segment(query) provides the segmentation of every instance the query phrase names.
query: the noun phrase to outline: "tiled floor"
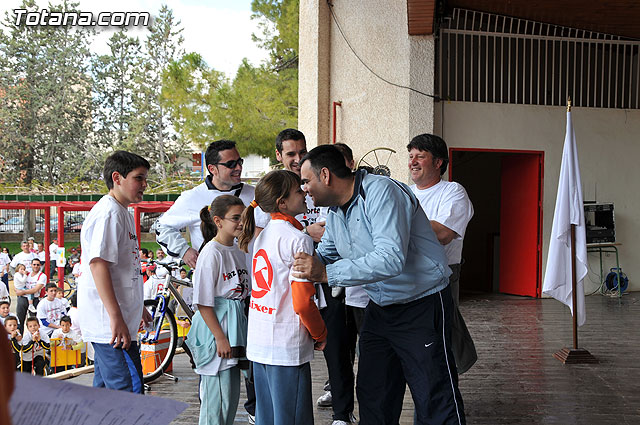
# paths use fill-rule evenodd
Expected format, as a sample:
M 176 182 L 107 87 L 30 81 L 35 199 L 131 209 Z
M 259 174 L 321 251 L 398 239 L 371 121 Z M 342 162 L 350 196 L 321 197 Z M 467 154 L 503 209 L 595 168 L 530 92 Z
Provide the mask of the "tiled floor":
M 476 343 L 479 359 L 476 365 L 468 372 L 460 377 L 460 387 L 463 397 L 468 424 L 640 424 L 640 293 L 631 293 L 620 299 L 597 295 L 587 297 L 587 322 L 579 331 L 579 345 L 592 353 L 601 363 L 593 365 L 564 365 L 551 356 L 556 351 L 572 343 L 572 326 L 569 310 L 557 301 L 550 299 L 534 299 L 497 295 L 483 295 L 463 299 L 461 309 Z M 176 384 L 163 378 L 152 385 L 151 394 L 186 401 L 190 406 L 173 423 L 178 424 L 198 424 L 197 376 L 189 368 L 186 357 L 182 353 L 175 360 L 175 374 L 181 378 Z M 312 363 L 314 401 L 323 393 L 322 387 L 326 378 L 326 369 L 322 356 L 318 355 Z M 407 390 L 400 424 L 413 424 L 412 403 Z M 331 424 L 331 410 L 315 408 L 316 425 Z M 246 396 L 243 391 L 235 424 L 248 423 L 242 404 Z M 89 384 L 92 376 L 83 376 L 73 380 Z

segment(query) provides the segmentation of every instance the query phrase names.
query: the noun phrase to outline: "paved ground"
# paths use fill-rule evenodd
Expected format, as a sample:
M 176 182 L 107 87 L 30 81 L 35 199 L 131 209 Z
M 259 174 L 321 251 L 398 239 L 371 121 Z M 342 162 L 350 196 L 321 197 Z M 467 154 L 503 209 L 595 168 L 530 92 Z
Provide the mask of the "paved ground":
M 640 345 L 638 339 L 640 324 L 640 293 L 630 293 L 621 299 L 598 295 L 587 297 L 587 323 L 579 329 L 580 346 L 587 349 L 601 361 L 596 365 L 563 365 L 551 356 L 555 351 L 572 343 L 572 325 L 568 309 L 558 302 L 550 299 L 534 299 L 497 295 L 484 295 L 463 299 L 461 309 L 476 343 L 479 359 L 478 364 L 459 378 L 468 424 L 592 424 L 597 425 L 640 424 Z M 151 394 L 187 402 L 191 406 L 173 422 L 179 424 L 196 424 L 198 418 L 197 377 L 190 369 L 184 353 L 175 359 L 175 374 L 181 378 L 177 383 L 162 379 L 152 385 Z M 314 399 L 320 396 L 326 376 L 326 370 L 322 356 L 317 356 L 312 365 Z M 407 391 L 400 425 L 412 424 L 412 403 Z M 331 410 L 315 408 L 316 425 L 331 424 Z M 242 406 L 245 396 L 243 392 L 235 424 L 246 424 L 247 420 Z M 74 382 L 90 384 L 92 376 L 74 378 Z

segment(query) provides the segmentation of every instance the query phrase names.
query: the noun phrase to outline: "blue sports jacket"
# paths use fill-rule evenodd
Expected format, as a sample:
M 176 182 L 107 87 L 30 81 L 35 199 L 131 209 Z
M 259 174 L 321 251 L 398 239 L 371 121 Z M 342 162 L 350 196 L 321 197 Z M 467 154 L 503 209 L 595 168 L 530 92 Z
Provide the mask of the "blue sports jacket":
M 450 273 L 443 247 L 439 243 L 419 202 L 408 186 L 387 177 L 372 175 L 360 169 L 355 176 L 354 194 L 345 213 L 341 207 L 332 207 L 329 212 L 323 237 L 316 251 L 319 258 L 326 266 L 329 286 L 355 286 L 362 285 L 372 301 L 381 306 L 406 303 L 440 291 L 448 285 Z

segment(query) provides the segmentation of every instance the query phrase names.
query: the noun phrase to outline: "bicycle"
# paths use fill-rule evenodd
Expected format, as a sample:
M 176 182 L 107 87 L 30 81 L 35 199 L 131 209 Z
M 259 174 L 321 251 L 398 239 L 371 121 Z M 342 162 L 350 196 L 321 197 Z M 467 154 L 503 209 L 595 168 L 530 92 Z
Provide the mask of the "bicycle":
M 144 305 L 151 314 L 152 319 L 149 325 L 139 331 L 138 338 L 143 368 L 143 382 L 146 384 L 156 380 L 161 376 L 165 376 L 177 382 L 178 378 L 168 373 L 179 342 L 178 329 L 175 313 L 176 303 L 180 305 L 190 321 L 195 313 L 184 300 L 174 284 L 192 288 L 192 283 L 171 276 L 171 272 L 179 268 L 178 264 L 174 262 L 170 263 L 155 262 L 156 265 L 165 267 L 168 272 L 163 286 L 154 299 L 144 301 Z

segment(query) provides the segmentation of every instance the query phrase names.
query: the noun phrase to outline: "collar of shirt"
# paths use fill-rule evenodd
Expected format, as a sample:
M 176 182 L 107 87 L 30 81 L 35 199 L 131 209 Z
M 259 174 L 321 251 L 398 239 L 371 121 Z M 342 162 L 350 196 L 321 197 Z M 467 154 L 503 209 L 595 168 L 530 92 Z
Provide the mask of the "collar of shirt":
M 243 184 L 244 183 L 240 183 L 237 185 L 233 186 L 229 189 L 227 190 L 223 190 L 219 189 L 213 184 L 211 175 L 207 175 L 205 179 L 206 187 L 207 185 L 208 190 L 216 190 L 220 192 L 229 192 L 237 190 L 242 188 Z
M 358 194 L 362 194 L 364 199 L 364 193 L 362 187 L 362 181 L 367 172 L 366 170 L 360 169 L 355 172 L 354 175 L 355 179 L 354 184 L 354 189 L 351 199 L 343 205 L 338 207 L 343 211 L 345 215 L 350 205 L 354 202 Z M 329 208 L 337 213 L 337 206 Z
M 295 228 L 301 231 L 303 230 L 303 227 L 301 223 L 293 217 L 289 215 L 278 212 L 276 213 L 271 213 L 271 219 L 274 220 L 282 220 L 287 221 L 292 224 Z

